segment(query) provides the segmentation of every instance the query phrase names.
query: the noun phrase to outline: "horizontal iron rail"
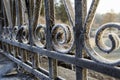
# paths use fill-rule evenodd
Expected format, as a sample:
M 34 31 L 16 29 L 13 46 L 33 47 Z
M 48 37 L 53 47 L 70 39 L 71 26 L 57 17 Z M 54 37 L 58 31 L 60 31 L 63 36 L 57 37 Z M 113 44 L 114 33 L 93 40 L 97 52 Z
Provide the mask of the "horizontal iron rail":
M 7 56 L 8 58 L 11 59 L 13 62 L 17 63 L 19 66 L 22 66 L 26 70 L 29 72 L 33 74 L 39 78 L 43 80 L 49 80 L 49 72 L 47 70 L 40 68 L 38 70 L 33 68 L 33 67 L 30 66 L 22 61 L 16 58 L 10 54 L 6 52 L 4 52 L 3 50 L 0 50 L 0 53 L 2 53 L 3 55 Z M 57 77 L 57 80 L 65 80 L 59 76 Z M 41 70 L 40 69 L 41 69 Z M 41 70 L 42 70 L 42 71 Z
M 67 62 L 73 64 L 75 64 L 74 57 L 75 56 L 68 55 L 61 53 L 53 51 L 48 51 L 50 50 L 40 48 L 33 46 L 32 46 L 25 44 L 17 42 L 11 41 L 13 40 L 1 39 L 3 43 L 7 43 L 14 46 L 19 47 L 32 52 L 35 53 L 39 53 L 37 54 L 44 55 L 50 57 L 54 59 L 58 59 L 58 60 Z
M 39 78 L 43 80 L 49 80 L 49 77 L 46 75 L 35 69 L 34 69 L 30 66 L 18 59 L 7 53 L 1 50 L 0 51 L 0 52 L 9 58 L 20 66 L 22 66 L 24 69 L 33 74 Z
M 7 43 L 11 45 L 15 46 L 28 50 L 32 52 L 37 53 L 41 55 L 44 55 L 50 57 L 54 59 L 58 59 L 57 60 L 66 62 L 79 66 L 77 67 L 81 67 L 89 69 L 102 73 L 113 77 L 120 78 L 119 73 L 120 75 L 120 68 L 118 67 L 116 67 L 108 65 L 95 62 L 94 61 L 83 58 L 75 58 L 75 56 L 73 56 L 57 52 L 53 51 L 51 51 L 44 49 L 33 46 L 32 46 L 25 44 L 17 42 L 11 41 L 12 40 L 1 39 L 2 42 Z M 6 54 L 5 55 L 14 61 L 19 64 L 20 61 L 20 64 L 25 65 L 26 65 L 26 64 L 19 60 L 18 62 L 17 59 L 10 55 Z

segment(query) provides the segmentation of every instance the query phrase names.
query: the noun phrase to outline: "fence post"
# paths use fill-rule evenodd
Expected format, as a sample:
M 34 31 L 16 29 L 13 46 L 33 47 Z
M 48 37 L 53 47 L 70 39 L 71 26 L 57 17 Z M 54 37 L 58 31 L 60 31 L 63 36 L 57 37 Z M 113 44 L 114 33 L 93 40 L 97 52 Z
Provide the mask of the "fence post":
M 75 29 L 74 27 L 75 33 L 75 39 L 76 51 L 76 55 L 75 53 L 76 58 L 83 58 L 84 56 L 84 51 L 83 53 L 84 47 L 84 32 L 83 34 L 84 27 L 83 26 L 86 14 L 86 9 L 87 11 L 86 6 L 86 0 L 75 0 Z M 76 80 L 87 80 L 87 76 L 86 73 L 87 75 L 87 70 L 81 67 L 76 66 Z

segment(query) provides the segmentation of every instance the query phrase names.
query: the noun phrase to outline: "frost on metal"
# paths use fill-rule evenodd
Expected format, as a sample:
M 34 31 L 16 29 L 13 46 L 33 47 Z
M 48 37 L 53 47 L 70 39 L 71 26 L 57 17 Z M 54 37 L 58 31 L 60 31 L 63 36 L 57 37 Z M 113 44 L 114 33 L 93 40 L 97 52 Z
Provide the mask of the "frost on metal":
M 104 42 L 103 39 L 106 31 L 109 28 L 120 30 L 120 24 L 118 23 L 106 23 L 100 26 L 96 31 L 95 37 L 94 39 L 96 44 L 96 48 L 100 50 L 102 53 L 102 55 L 93 48 L 90 42 L 90 34 L 92 26 L 91 27 L 100 0 L 92 0 L 91 6 L 90 7 L 87 14 L 87 0 L 75 0 L 74 7 L 72 5 L 70 1 L 71 0 L 62 0 L 63 6 L 67 15 L 68 19 L 68 23 L 62 23 L 56 24 L 55 17 L 55 6 L 54 4 L 55 0 L 1 0 L 0 15 L 0 51 L 2 51 L 6 56 L 19 65 L 25 70 L 33 74 L 42 80 L 45 79 L 45 80 L 54 79 L 60 79 L 57 74 L 57 61 L 61 61 L 69 63 L 72 65 L 75 65 L 76 71 L 76 80 L 81 79 L 85 80 L 87 78 L 83 78 L 84 75 L 82 73 L 87 71 L 83 67 L 90 69 L 115 77 L 120 78 L 120 76 L 115 75 L 116 73 L 120 73 L 119 69 L 111 66 L 111 65 L 115 66 L 120 64 L 120 58 L 119 54 L 115 54 L 118 58 L 115 57 L 113 52 L 116 50 L 119 50 L 120 44 L 119 35 L 113 32 L 108 34 L 108 38 L 111 43 L 111 46 L 107 46 Z M 40 67 L 40 61 L 39 61 L 41 56 L 49 57 L 48 58 L 49 68 L 49 72 L 45 70 Z M 44 22 L 47 24 L 41 24 L 41 22 L 38 24 L 41 11 L 42 7 L 44 10 L 44 17 L 46 21 Z M 109 70 L 109 74 L 107 71 L 102 71 L 103 67 L 104 69 Z M 96 66 L 98 67 L 93 68 L 89 66 Z M 63 17 L 65 16 L 60 16 Z M 107 56 L 109 57 L 104 57 Z

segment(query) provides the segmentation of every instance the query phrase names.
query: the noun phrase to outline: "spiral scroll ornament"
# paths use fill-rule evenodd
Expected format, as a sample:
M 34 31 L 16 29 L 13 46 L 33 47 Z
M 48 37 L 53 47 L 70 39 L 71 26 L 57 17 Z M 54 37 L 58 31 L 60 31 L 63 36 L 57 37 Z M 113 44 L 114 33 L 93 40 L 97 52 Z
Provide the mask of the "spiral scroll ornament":
M 28 32 L 28 26 L 24 25 L 25 26 L 21 26 L 18 30 L 17 35 L 20 35 L 20 40 L 23 42 L 21 43 L 28 44 L 29 40 L 27 39 L 29 39 Z
M 99 3 L 99 0 L 93 0 L 90 8 L 85 21 L 84 23 L 85 37 L 84 35 L 85 41 L 84 43 L 85 47 L 85 48 L 88 54 L 91 58 L 97 62 L 98 62 L 110 65 L 118 65 L 120 62 L 120 57 L 118 52 L 118 54 L 116 53 L 113 54 L 111 52 L 119 48 L 119 42 L 120 44 L 119 39 L 119 38 L 117 34 L 113 33 L 109 33 L 109 39 L 111 42 L 112 47 L 111 45 L 111 47 L 106 46 L 103 42 L 102 40 L 104 33 L 106 30 L 106 29 L 111 28 L 115 28 L 119 30 L 120 28 L 120 24 L 114 23 L 110 23 L 102 25 L 98 30 L 96 34 L 95 40 L 96 42 L 96 46 L 97 44 L 98 49 L 102 50 L 100 51 L 99 52 L 94 49 L 91 45 L 90 41 L 90 37 L 91 25 L 94 18 L 97 7 Z M 105 53 L 110 53 L 112 54 L 103 54 Z M 100 52 L 102 51 L 103 53 Z
M 13 31 L 13 40 L 16 41 L 18 40 L 16 39 L 18 30 L 18 26 L 14 26 Z
M 46 35 L 45 32 L 45 26 L 43 25 L 38 25 L 35 30 L 34 33 L 34 42 L 37 47 L 44 48 L 46 44 L 45 35 Z
M 116 29 L 120 30 L 120 24 L 116 23 L 109 23 L 102 25 L 98 30 L 96 34 L 95 41 L 98 48 L 102 51 L 106 53 L 109 53 L 113 51 L 114 50 L 118 49 L 120 47 L 120 43 L 119 36 L 117 34 L 113 33 L 109 33 L 108 35 L 112 45 L 111 47 L 106 46 L 103 41 L 102 38 L 104 34 L 105 31 L 110 28 L 118 28 Z
M 110 28 L 114 28 L 120 30 L 120 24 L 116 23 L 107 23 L 103 25 L 97 30 L 95 37 L 95 41 L 98 48 L 99 49 L 104 53 L 96 52 L 93 48 L 92 49 L 90 42 L 89 41 L 91 40 L 87 39 L 90 37 L 86 37 L 85 42 L 85 46 L 90 57 L 96 61 L 98 62 L 107 64 L 112 65 L 116 65 L 120 63 L 120 59 L 119 58 L 120 56 L 119 55 L 115 53 L 111 53 L 111 52 L 116 50 L 119 49 L 120 45 L 120 42 L 118 34 L 112 32 L 108 34 L 108 37 L 110 38 L 108 38 L 111 42 L 111 46 L 110 47 L 105 44 L 104 45 L 103 37 L 105 31 Z M 105 53 L 109 53 L 107 54 L 103 54 Z M 88 33 L 87 35 L 89 35 Z
M 53 48 L 57 51 L 62 53 L 66 53 L 70 51 L 73 46 L 73 45 L 74 40 L 73 31 L 71 27 L 65 24 L 59 24 L 55 25 L 52 29 L 52 38 Z

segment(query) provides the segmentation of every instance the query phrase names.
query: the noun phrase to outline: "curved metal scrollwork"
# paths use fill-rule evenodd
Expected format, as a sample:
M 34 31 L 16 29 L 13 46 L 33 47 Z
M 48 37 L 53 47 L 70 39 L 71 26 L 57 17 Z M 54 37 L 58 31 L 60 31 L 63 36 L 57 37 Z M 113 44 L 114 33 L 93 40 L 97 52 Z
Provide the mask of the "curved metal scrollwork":
M 17 41 L 16 36 L 17 38 L 18 26 L 14 26 L 13 33 L 13 40 Z
M 92 41 L 90 35 L 91 29 L 91 25 L 95 15 L 96 10 L 100 0 L 92 0 L 92 2 L 89 10 L 87 14 L 87 0 L 74 0 L 74 9 L 72 3 L 71 5 L 71 0 L 62 0 L 60 4 L 59 3 L 55 4 L 60 0 L 53 1 L 55 0 L 0 0 L 0 4 L 3 4 L 3 9 L 0 10 L 0 23 L 3 23 L 0 25 L 0 29 L 4 29 L 2 30 L 4 31 L 0 30 L 0 49 L 3 54 L 19 65 L 18 69 L 21 69 L 23 73 L 27 71 L 28 74 L 28 72 L 33 74 L 36 78 L 37 79 L 43 79 L 48 80 L 52 78 L 53 79 L 62 79 L 57 74 L 57 66 L 58 68 L 57 61 L 59 60 L 66 64 L 72 68 L 75 68 L 71 66 L 74 65 L 76 69 L 76 79 L 88 79 L 84 77 L 88 76 L 87 75 L 79 77 L 79 74 L 82 74 L 84 70 L 85 72 L 83 73 L 87 73 L 86 72 L 85 68 L 91 69 L 101 73 L 104 73 L 113 77 L 119 78 L 118 73 L 116 76 L 115 74 L 120 72 L 119 69 L 109 66 L 107 66 L 110 65 L 116 65 L 120 64 L 120 56 L 119 52 L 120 46 L 119 34 L 116 34 L 112 29 L 120 30 L 120 24 L 118 23 L 106 23 L 99 27 L 95 35 L 95 42 L 93 39 L 93 35 L 92 37 Z M 68 17 L 67 18 L 68 20 L 66 24 L 56 24 L 57 20 L 59 20 L 59 16 L 55 18 L 55 12 L 54 14 L 55 10 L 57 14 L 56 16 L 63 12 L 57 12 L 61 7 L 63 11 L 63 6 Z M 50 68 L 48 69 L 43 69 L 45 65 L 41 66 L 41 60 L 46 63 L 47 61 L 47 68 Z M 93 47 L 91 43 L 93 41 L 97 44 Z M 90 65 L 95 66 L 97 66 L 97 68 L 93 68 L 89 67 Z M 42 20 L 38 18 L 44 18 L 45 16 L 45 21 L 39 21 Z M 107 34 L 106 30 L 112 30 Z M 101 65 L 100 63 L 109 64 L 107 65 Z M 107 69 L 102 71 L 101 71 L 103 67 L 104 68 Z M 112 71 L 115 71 L 113 75 L 113 73 L 108 73 Z M 47 23 L 45 24 L 39 24 L 37 23 Z M 106 43 L 107 39 L 109 41 L 111 41 Z M 39 58 L 44 57 L 46 58 L 41 59 Z M 81 72 L 78 71 L 81 69 Z M 108 72 L 106 70 L 110 70 Z M 85 54 L 88 53 L 88 55 Z M 4 13 L 1 12 L 3 11 Z M 66 53 L 68 54 L 63 54 Z M 93 60 L 90 59 L 92 58 Z M 95 62 L 92 61 L 94 60 Z M 85 64 L 88 63 L 87 65 Z M 83 69 L 80 68 L 82 67 Z
M 73 45 L 74 40 L 73 33 L 73 32 L 70 26 L 63 24 L 59 24 L 55 25 L 52 29 L 52 39 L 53 47 L 56 51 L 64 53 L 66 53 L 70 51 Z
M 18 33 L 16 34 L 20 34 L 20 38 L 22 42 L 23 43 L 27 44 L 29 42 L 28 37 L 28 26 L 24 25 L 25 26 L 21 26 L 19 30 L 18 28 Z
M 96 44 L 100 50 L 101 50 L 106 53 L 109 53 L 113 51 L 114 50 L 118 49 L 120 47 L 120 43 L 118 35 L 114 33 L 110 33 L 108 34 L 109 38 L 111 41 L 112 46 L 110 47 L 106 46 L 103 41 L 102 38 L 104 34 L 105 30 L 107 30 L 109 28 L 118 28 L 116 29 L 120 30 L 120 24 L 114 23 L 107 23 L 109 24 L 105 24 L 101 26 L 98 30 L 96 34 L 95 40 Z
M 45 26 L 41 25 L 38 25 L 35 30 L 34 35 L 34 42 L 37 47 L 44 48 L 46 44 L 45 35 Z
M 90 39 L 90 35 L 89 37 L 91 29 L 91 24 L 94 18 L 95 13 L 99 2 L 99 0 L 93 0 L 92 4 L 90 8 L 90 12 L 89 10 L 85 23 L 84 27 L 86 28 L 84 28 L 85 32 L 85 48 L 89 56 L 94 60 L 98 62 L 107 64 L 111 65 L 115 65 L 120 63 L 120 59 L 115 57 L 115 56 L 112 55 L 114 54 L 103 54 L 99 52 L 94 51 L 96 50 L 91 46 Z M 114 50 L 119 48 L 119 38 L 117 34 L 113 33 L 109 33 L 109 38 L 111 41 L 111 45 L 112 45 L 111 47 L 105 46 L 105 45 L 102 40 L 102 37 L 105 30 L 109 28 L 115 28 L 119 30 L 120 29 L 120 25 L 115 23 L 107 23 L 109 24 L 105 24 L 100 27 L 97 32 L 96 35 L 95 39 L 97 47 L 105 53 L 109 53 L 113 51 Z
M 16 5 L 16 14 L 15 18 L 17 23 L 13 23 L 15 22 L 11 20 L 15 17 L 12 17 L 13 13 L 10 9 L 11 9 L 9 1 L 7 1 L 3 0 L 6 13 L 6 18 L 8 23 L 4 28 L 3 34 L 2 36 L 3 38 L 18 41 L 28 45 L 28 42 L 31 46 L 35 45 L 36 47 L 45 48 L 46 46 L 46 27 L 43 25 L 37 25 L 39 13 L 40 13 L 39 11 L 41 8 L 39 3 L 41 3 L 41 0 L 38 0 L 34 2 L 35 5 L 32 4 L 33 1 L 32 0 L 29 2 L 30 6 L 27 6 L 27 2 L 25 0 L 17 2 Z M 55 26 L 53 26 L 51 32 L 52 36 L 48 36 L 51 37 L 52 37 L 52 46 L 54 50 L 63 53 L 68 53 L 74 46 L 74 37 L 73 28 L 75 25 L 75 16 L 74 11 L 71 4 L 69 0 L 63 0 L 64 7 L 68 17 L 69 23 L 71 26 L 64 24 L 55 24 Z M 112 59 L 104 57 L 104 55 L 111 55 L 112 54 L 102 54 L 96 51 L 95 50 L 92 46 L 91 48 L 90 40 L 90 36 L 89 36 L 91 29 L 91 25 L 95 15 L 96 10 L 100 0 L 92 0 L 92 3 L 86 18 L 83 27 L 84 25 L 84 31 L 82 31 L 84 36 L 85 40 L 84 45 L 87 52 L 90 57 L 94 59 L 94 60 L 102 63 L 109 64 L 111 65 L 120 63 L 120 59 L 119 58 L 115 59 Z M 114 28 L 120 30 L 120 24 L 116 23 L 108 23 L 103 25 L 98 29 L 98 30 L 95 37 L 96 47 L 104 53 L 111 53 L 120 47 L 120 44 L 119 37 L 117 34 L 113 33 L 109 33 L 108 35 L 110 42 L 111 40 L 111 45 L 110 47 L 105 44 L 103 40 L 104 33 L 107 29 L 112 28 Z M 26 17 L 26 25 L 24 25 L 22 17 Z M 16 37 L 19 36 L 19 39 Z M 82 6 L 86 7 L 85 5 Z M 85 15 L 84 13 L 82 16 Z M 25 13 L 25 15 L 22 14 Z M 19 3 L 19 7 L 18 5 Z M 31 7 L 32 6 L 34 7 Z M 22 12 L 23 11 L 25 12 Z M 32 24 L 29 24 L 30 23 Z M 12 38 L 14 39 L 11 39 Z

